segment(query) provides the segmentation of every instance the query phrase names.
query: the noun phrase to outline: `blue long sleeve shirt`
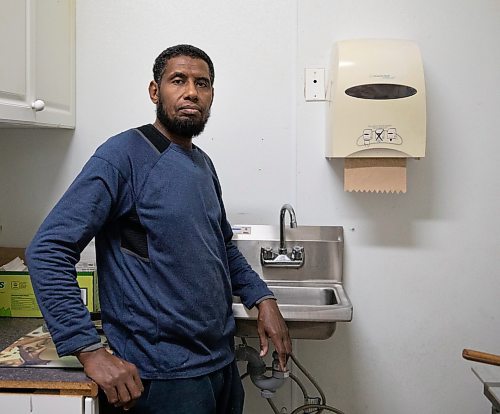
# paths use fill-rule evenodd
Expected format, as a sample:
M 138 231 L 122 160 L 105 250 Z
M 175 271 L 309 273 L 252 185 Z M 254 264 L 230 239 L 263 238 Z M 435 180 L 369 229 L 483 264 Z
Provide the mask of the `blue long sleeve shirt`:
M 248 264 L 231 240 L 233 235 L 222 202 L 220 185 L 211 160 L 202 150 L 194 146 L 191 151 L 169 142 L 152 124 L 129 130 L 111 138 L 99 148 L 45 220 L 27 250 L 27 261 L 38 302 L 60 356 L 67 355 L 99 341 L 99 337 L 82 302 L 76 279 L 75 266 L 84 247 L 95 236 L 101 312 L 103 328 L 112 349 L 120 357 L 137 365 L 142 378 L 151 379 L 189 378 L 215 371 L 233 360 L 235 322 L 232 313 L 232 294 L 239 296 L 249 309 L 261 298 L 273 294 Z

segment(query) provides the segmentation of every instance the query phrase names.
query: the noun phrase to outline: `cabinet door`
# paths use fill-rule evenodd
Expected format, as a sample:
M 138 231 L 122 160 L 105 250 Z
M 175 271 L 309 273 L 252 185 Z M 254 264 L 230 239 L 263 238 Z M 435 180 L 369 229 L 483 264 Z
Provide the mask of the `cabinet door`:
M 29 29 L 29 17 L 30 9 L 29 4 L 30 0 L 1 0 L 0 7 L 0 120 L 10 120 L 31 123 L 35 121 L 35 113 L 31 107 L 30 85 L 31 79 L 30 73 L 28 68 L 31 61 L 31 55 Z
M 0 0 L 0 121 L 15 124 L 31 124 L 47 126 L 75 127 L 75 0 Z
M 32 394 L 31 397 L 31 414 L 52 414 L 56 413 L 73 414 L 83 414 L 83 397 L 79 396 L 41 395 Z
M 31 414 L 31 402 L 29 394 L 18 394 L 0 393 L 0 410 L 2 413 L 17 414 Z
M 33 40 L 35 55 L 33 70 L 34 86 L 34 100 L 42 100 L 45 108 L 36 112 L 36 122 L 42 124 L 70 127 L 75 127 L 75 112 L 74 108 L 75 94 L 75 5 L 73 0 L 45 0 L 41 1 L 31 0 L 34 11 L 34 36 Z
M 98 398 L 84 397 L 84 413 L 82 414 L 99 414 L 99 411 Z

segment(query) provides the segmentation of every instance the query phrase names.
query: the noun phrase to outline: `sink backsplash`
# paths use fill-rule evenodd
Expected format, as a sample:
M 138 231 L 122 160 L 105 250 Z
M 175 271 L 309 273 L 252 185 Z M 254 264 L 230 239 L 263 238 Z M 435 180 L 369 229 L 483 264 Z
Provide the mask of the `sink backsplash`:
M 316 281 L 342 283 L 343 267 L 343 226 L 299 226 L 295 228 L 286 227 L 285 232 L 286 246 L 290 252 L 294 246 L 298 245 L 304 247 L 304 263 L 302 267 L 296 268 L 265 267 L 261 264 L 261 248 L 269 247 L 277 251 L 280 244 L 280 226 L 262 225 L 238 225 L 233 227 L 233 240 L 254 270 L 266 281 L 307 281 L 312 282 Z

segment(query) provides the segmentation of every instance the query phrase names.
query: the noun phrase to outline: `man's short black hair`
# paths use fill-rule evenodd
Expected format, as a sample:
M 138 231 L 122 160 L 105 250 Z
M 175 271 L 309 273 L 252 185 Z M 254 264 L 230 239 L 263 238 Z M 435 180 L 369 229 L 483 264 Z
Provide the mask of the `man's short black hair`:
M 153 76 L 156 83 L 159 84 L 161 80 L 165 67 L 169 59 L 180 56 L 186 56 L 191 58 L 202 59 L 208 64 L 211 84 L 213 85 L 215 76 L 213 63 L 208 55 L 202 50 L 194 46 L 186 44 L 181 44 L 179 45 L 173 46 L 166 49 L 156 58 L 153 68 Z

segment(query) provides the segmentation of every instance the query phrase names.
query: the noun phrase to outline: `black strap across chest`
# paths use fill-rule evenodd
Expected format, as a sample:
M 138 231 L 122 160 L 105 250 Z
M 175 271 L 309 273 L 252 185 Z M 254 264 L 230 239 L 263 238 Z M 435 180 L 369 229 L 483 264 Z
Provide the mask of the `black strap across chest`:
M 159 131 L 151 124 L 147 124 L 137 128 L 150 142 L 161 154 L 170 146 L 170 141 Z

